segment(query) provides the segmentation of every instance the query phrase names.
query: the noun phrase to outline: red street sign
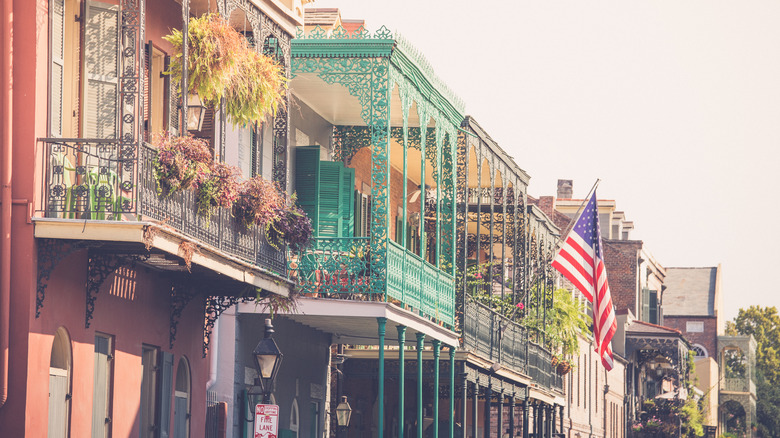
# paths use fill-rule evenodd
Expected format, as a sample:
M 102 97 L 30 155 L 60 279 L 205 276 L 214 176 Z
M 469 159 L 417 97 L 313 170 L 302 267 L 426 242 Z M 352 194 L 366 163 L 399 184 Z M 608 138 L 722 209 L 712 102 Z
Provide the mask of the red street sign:
M 255 427 L 254 438 L 277 438 L 278 432 L 278 423 L 279 409 L 278 405 L 273 405 L 257 404 L 255 412 Z

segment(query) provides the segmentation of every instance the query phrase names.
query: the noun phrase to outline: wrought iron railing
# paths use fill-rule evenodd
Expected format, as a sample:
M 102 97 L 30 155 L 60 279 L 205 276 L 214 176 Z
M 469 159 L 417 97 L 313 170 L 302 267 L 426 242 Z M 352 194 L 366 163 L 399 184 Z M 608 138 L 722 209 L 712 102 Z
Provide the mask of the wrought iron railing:
M 387 290 L 389 297 L 400 301 L 449 326 L 454 326 L 455 281 L 452 276 L 428 263 L 415 254 L 405 249 L 391 240 L 388 245 L 387 258 Z
M 314 238 L 310 247 L 290 255 L 289 260 L 290 276 L 296 280 L 302 293 L 359 299 L 380 299 L 392 301 L 418 311 L 435 320 L 451 326 L 454 322 L 454 279 L 446 273 L 425 262 L 419 257 L 390 242 L 387 253 L 387 278 L 385 283 L 371 268 L 370 249 L 371 240 L 367 237 L 349 237 L 347 238 Z M 380 286 L 386 284 L 386 290 Z
M 534 382 L 543 387 L 562 390 L 563 386 L 563 377 L 557 373 L 552 365 L 552 355 L 549 350 L 529 340 L 528 329 L 502 316 L 485 306 L 467 298 L 463 316 L 463 348 L 487 359 L 499 363 L 503 366 L 516 372 L 530 376 Z
M 286 261 L 284 248 L 275 248 L 266 241 L 263 231 L 255 226 L 247 229 L 234 218 L 228 209 L 215 209 L 209 219 L 197 214 L 194 192 L 188 191 L 163 198 L 158 195 L 153 166 L 156 152 L 150 145 L 142 145 L 138 160 L 125 158 L 129 154 L 122 155 L 119 144 L 113 140 L 83 139 L 42 139 L 45 146 L 44 156 L 46 173 L 46 180 L 44 184 L 44 214 L 48 217 L 70 219 L 133 221 L 152 219 L 162 222 L 185 235 L 217 248 L 225 253 L 280 275 L 286 275 Z
M 723 381 L 723 385 L 722 390 L 726 391 L 743 392 L 749 392 L 751 389 L 751 381 L 746 378 L 725 378 Z

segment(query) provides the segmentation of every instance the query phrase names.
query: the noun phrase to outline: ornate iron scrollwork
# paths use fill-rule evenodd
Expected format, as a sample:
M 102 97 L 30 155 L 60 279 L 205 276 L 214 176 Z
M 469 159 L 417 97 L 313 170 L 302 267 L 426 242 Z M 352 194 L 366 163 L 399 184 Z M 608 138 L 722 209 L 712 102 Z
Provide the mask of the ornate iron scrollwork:
M 61 260 L 77 251 L 86 248 L 85 242 L 72 242 L 56 239 L 37 239 L 38 263 L 36 298 L 36 308 L 35 317 L 39 319 L 44 302 L 46 289 L 52 273 Z
M 255 300 L 255 296 L 208 296 L 206 299 L 205 310 L 206 316 L 204 324 L 203 357 L 206 358 L 210 344 L 210 337 L 216 322 L 219 317 L 224 311 L 237 304 Z
M 121 255 L 111 254 L 100 251 L 90 250 L 88 257 L 88 269 L 86 289 L 86 306 L 85 327 L 89 329 L 93 316 L 97 295 L 104 281 L 120 267 L 134 267 L 136 262 L 148 260 L 150 254 L 131 254 Z
M 198 295 L 196 288 L 187 282 L 177 283 L 171 287 L 171 299 L 170 316 L 169 339 L 170 348 L 173 348 L 176 337 L 178 323 L 184 309 L 194 297 Z

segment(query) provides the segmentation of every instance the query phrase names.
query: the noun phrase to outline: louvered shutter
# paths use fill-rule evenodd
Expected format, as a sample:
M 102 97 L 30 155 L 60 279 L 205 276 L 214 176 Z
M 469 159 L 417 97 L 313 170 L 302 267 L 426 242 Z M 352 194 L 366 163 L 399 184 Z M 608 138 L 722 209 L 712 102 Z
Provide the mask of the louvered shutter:
M 56 368 L 50 368 L 49 381 L 49 394 L 48 431 L 47 438 L 63 438 L 67 436 L 67 403 L 68 381 L 68 374 L 67 370 Z
M 341 207 L 342 193 L 341 189 L 343 174 L 343 167 L 340 163 L 324 161 L 320 163 L 319 197 L 318 201 L 319 213 L 319 233 L 320 237 L 341 237 L 343 233 L 344 222 L 343 217 L 344 208 Z
M 65 11 L 64 0 L 50 0 L 50 56 L 51 60 L 50 69 L 50 106 L 49 129 L 51 137 L 61 137 L 63 130 L 63 97 L 64 65 L 64 17 Z
M 342 163 L 338 163 L 341 167 L 341 178 L 339 190 L 340 192 L 340 212 L 342 223 L 342 232 L 341 237 L 354 237 L 354 216 L 356 211 L 354 201 L 354 191 L 355 169 L 344 167 Z
M 168 120 L 168 130 L 173 135 L 177 135 L 179 131 L 179 93 L 177 90 L 176 83 L 172 80 L 170 75 L 166 75 L 165 77 L 167 93 L 167 98 L 166 100 L 168 104 L 167 116 Z M 165 71 L 170 71 L 171 57 L 167 55 L 165 57 Z
M 118 53 L 119 7 L 112 5 L 91 1 L 86 4 L 86 21 L 84 33 L 85 94 L 86 98 L 84 112 L 84 137 L 89 138 L 117 138 L 118 80 L 119 73 L 118 62 Z
M 145 57 L 144 61 L 145 75 L 145 82 L 143 99 L 144 105 L 143 113 L 144 127 L 144 136 L 146 142 L 151 141 L 151 111 L 150 111 L 152 103 L 151 102 L 152 74 L 152 70 L 151 66 L 152 62 L 153 48 L 151 41 L 145 45 Z
M 649 299 L 650 291 L 646 288 L 642 288 L 641 297 L 641 315 L 640 320 L 647 322 L 649 322 L 649 312 L 650 304 Z
M 94 371 L 92 410 L 92 427 L 91 434 L 92 438 L 103 438 L 108 436 L 108 429 L 110 422 L 108 414 L 109 396 L 110 390 L 109 386 L 110 382 L 109 366 L 110 354 L 110 342 L 109 338 L 103 335 L 95 335 Z
M 173 385 L 173 354 L 166 352 L 162 352 L 161 371 L 160 397 L 159 401 L 160 411 L 160 420 L 158 424 L 160 425 L 160 438 L 168 438 L 170 433 L 170 426 L 171 402 Z
M 320 150 L 318 146 L 305 146 L 296 148 L 295 162 L 295 190 L 298 200 L 298 204 L 311 220 L 315 236 L 318 236 L 319 225 L 318 216 L 318 211 L 320 160 Z
M 657 296 L 657 290 L 649 290 L 649 322 L 655 324 L 660 324 L 659 317 L 659 312 Z

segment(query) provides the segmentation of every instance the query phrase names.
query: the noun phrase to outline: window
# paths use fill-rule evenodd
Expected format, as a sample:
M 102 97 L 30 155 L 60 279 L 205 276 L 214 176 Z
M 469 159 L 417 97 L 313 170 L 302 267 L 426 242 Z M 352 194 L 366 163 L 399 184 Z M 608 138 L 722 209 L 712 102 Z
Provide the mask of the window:
M 695 357 L 697 358 L 704 357 L 708 357 L 708 352 L 702 345 L 696 344 L 694 345 L 693 345 L 692 349 L 695 354 L 694 358 Z
M 58 137 L 117 138 L 117 121 L 119 74 L 119 6 L 95 1 L 87 1 L 83 9 L 81 0 L 50 0 L 49 29 L 50 38 L 49 75 L 49 135 Z
M 158 361 L 159 353 L 159 348 L 148 346 L 142 346 L 142 370 L 141 399 L 139 415 L 140 417 L 140 438 L 153 438 L 156 424 L 159 414 L 157 399 L 158 396 L 157 391 L 159 380 L 159 365 Z
M 111 402 L 110 398 L 113 384 L 113 340 L 111 336 L 99 333 L 95 335 L 94 356 L 92 418 L 92 438 L 101 438 L 110 436 L 111 412 Z
M 83 136 L 87 138 L 117 138 L 117 114 L 119 70 L 118 45 L 119 23 L 119 6 L 93 1 L 88 1 L 86 7 L 86 16 L 84 27 L 84 81 Z
M 71 366 L 71 348 L 69 336 L 64 328 L 60 327 L 56 332 L 52 346 L 50 362 L 49 385 L 48 424 L 48 438 L 68 437 L 69 433 L 69 418 L 71 387 L 70 380 Z
M 294 438 L 298 438 L 299 426 L 299 412 L 297 398 L 294 398 L 292 404 L 290 412 L 290 418 L 289 422 L 290 426 L 289 428 L 292 433 Z
M 190 404 L 191 384 L 190 369 L 188 361 L 184 356 L 179 361 L 177 368 L 174 398 L 174 438 L 187 438 L 189 435 Z

